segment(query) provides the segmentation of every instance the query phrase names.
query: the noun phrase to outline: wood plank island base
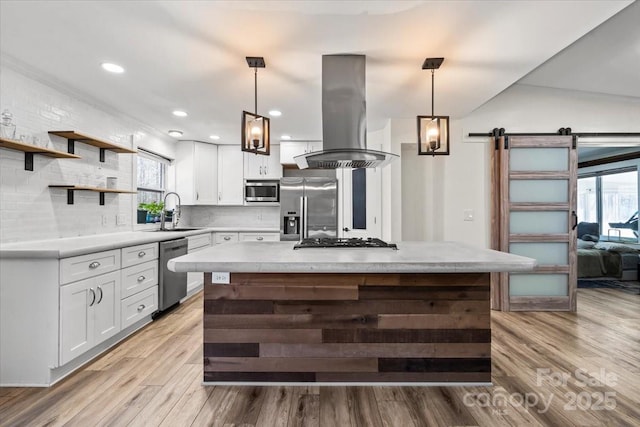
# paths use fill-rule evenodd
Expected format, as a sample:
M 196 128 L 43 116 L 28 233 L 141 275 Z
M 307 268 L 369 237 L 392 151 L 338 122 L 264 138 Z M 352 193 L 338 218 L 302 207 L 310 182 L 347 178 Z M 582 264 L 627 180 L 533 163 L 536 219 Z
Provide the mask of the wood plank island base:
M 228 244 L 225 248 L 214 248 L 170 260 L 169 267 L 178 271 L 205 271 L 204 310 L 204 368 L 203 379 L 205 384 L 354 384 L 436 385 L 487 384 L 491 382 L 490 274 L 497 269 L 522 271 L 534 268 L 535 260 L 482 249 L 474 249 L 479 256 L 468 258 L 466 266 L 455 255 L 452 259 L 456 266 L 437 261 L 452 245 L 421 243 L 422 252 L 413 251 L 399 255 L 400 251 L 410 249 L 419 242 L 397 243 L 401 250 L 329 250 L 291 251 L 292 243 L 274 242 L 270 251 L 251 243 Z M 212 272 L 230 272 L 228 284 L 213 283 Z M 242 256 L 254 251 L 252 262 L 244 262 Z M 486 261 L 487 254 L 494 257 L 494 265 Z M 469 246 L 457 245 L 458 253 Z M 298 264 L 305 257 L 309 262 Z

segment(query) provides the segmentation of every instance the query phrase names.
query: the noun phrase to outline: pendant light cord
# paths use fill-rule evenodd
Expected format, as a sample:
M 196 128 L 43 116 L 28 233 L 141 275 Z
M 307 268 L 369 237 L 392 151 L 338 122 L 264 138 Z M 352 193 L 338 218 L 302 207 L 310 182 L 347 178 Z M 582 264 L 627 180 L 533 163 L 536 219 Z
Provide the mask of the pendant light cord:
M 431 79 L 431 105 L 432 119 L 434 116 L 434 69 L 431 69 L 432 78 Z
M 256 116 L 257 114 L 257 67 L 255 67 L 254 70 L 254 112 Z

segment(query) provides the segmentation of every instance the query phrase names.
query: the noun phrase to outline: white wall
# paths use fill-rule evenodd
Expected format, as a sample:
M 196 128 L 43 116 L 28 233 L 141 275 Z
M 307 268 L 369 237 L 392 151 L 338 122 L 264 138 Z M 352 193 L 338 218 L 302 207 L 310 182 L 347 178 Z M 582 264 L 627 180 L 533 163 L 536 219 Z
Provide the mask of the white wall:
M 450 121 L 451 155 L 419 158 L 416 151 L 408 150 L 402 153 L 405 158 L 391 164 L 383 177 L 388 197 L 383 198 L 383 211 L 389 215 L 386 239 L 399 240 L 413 235 L 417 221 L 424 221 L 422 235 L 425 240 L 449 240 L 464 241 L 477 246 L 488 247 L 490 226 L 489 205 L 490 197 L 489 138 L 469 138 L 468 133 L 490 132 L 494 127 L 504 127 L 507 132 L 555 132 L 562 127 L 571 127 L 574 132 L 640 132 L 640 98 L 620 97 L 515 84 L 464 118 Z M 399 144 L 417 144 L 415 118 L 405 119 L 392 119 L 386 128 L 385 147 L 394 153 L 400 153 Z M 426 204 L 410 207 L 406 197 L 422 198 Z M 474 221 L 464 221 L 463 212 L 470 209 L 474 212 Z M 404 166 L 411 170 L 403 171 Z
M 82 159 L 54 159 L 38 155 L 34 155 L 34 171 L 24 171 L 24 153 L 0 148 L 0 242 L 35 240 L 132 230 L 134 221 L 135 195 L 106 195 L 104 207 L 99 205 L 97 192 L 75 192 L 75 205 L 66 205 L 66 190 L 47 188 L 51 184 L 80 184 L 105 186 L 106 176 L 117 176 L 119 188 L 135 190 L 135 155 L 106 152 L 106 162 L 99 162 L 99 149 L 76 141 L 75 152 Z M 53 148 L 66 152 L 66 139 L 47 135 L 49 130 L 75 130 L 128 147 L 144 146 L 168 157 L 174 157 L 175 148 L 173 140 L 136 121 L 87 98 L 58 83 L 15 64 L 10 64 L 3 58 L 0 74 L 0 111 L 7 109 L 11 111 L 16 128 L 16 139 L 22 134 L 48 141 Z M 124 224 L 116 225 L 116 215 L 124 216 Z M 103 215 L 106 222 L 103 226 Z

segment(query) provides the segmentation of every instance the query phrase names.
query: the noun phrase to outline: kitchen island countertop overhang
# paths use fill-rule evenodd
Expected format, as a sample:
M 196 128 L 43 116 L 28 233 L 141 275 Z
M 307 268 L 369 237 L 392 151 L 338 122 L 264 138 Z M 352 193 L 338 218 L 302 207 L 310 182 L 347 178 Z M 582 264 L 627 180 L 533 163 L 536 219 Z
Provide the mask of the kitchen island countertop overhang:
M 464 272 L 506 272 L 531 271 L 537 264 L 534 259 L 455 242 L 430 242 L 404 241 L 398 243 L 398 250 L 386 248 L 315 248 L 293 250 L 294 242 L 245 242 L 228 244 L 223 247 L 212 247 L 202 251 L 170 260 L 168 264 L 170 270 L 178 272 L 213 272 L 276 273 L 441 273 Z
M 204 385 L 229 384 L 406 385 L 463 385 L 491 383 L 490 277 L 493 272 L 529 272 L 537 266 L 533 259 L 452 242 L 398 242 L 398 251 L 386 248 L 293 249 L 294 242 L 251 243 L 243 242 L 208 249 L 169 260 L 169 268 L 175 271 L 205 272 L 203 330 L 203 381 Z M 215 276 L 213 272 L 230 273 Z

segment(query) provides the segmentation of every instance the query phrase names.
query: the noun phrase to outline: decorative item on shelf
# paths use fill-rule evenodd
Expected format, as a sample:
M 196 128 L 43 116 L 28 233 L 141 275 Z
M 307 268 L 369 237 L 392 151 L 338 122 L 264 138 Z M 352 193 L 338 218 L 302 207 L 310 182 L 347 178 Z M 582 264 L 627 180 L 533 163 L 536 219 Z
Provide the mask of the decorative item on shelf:
M 242 151 L 250 152 L 255 154 L 270 155 L 270 119 L 261 115 L 257 114 L 257 69 L 266 67 L 263 57 L 245 57 L 250 68 L 254 68 L 254 114 L 243 110 L 242 119 L 242 128 L 241 132 L 242 138 Z
M 449 155 L 449 116 L 434 116 L 434 71 L 440 67 L 445 58 L 426 58 L 421 68 L 431 70 L 431 116 L 425 116 L 421 115 L 417 116 L 418 146 L 418 155 Z
M 6 108 L 2 113 L 2 121 L 0 125 L 1 131 L 0 135 L 4 138 L 15 140 L 16 125 L 12 123 L 13 114 Z

